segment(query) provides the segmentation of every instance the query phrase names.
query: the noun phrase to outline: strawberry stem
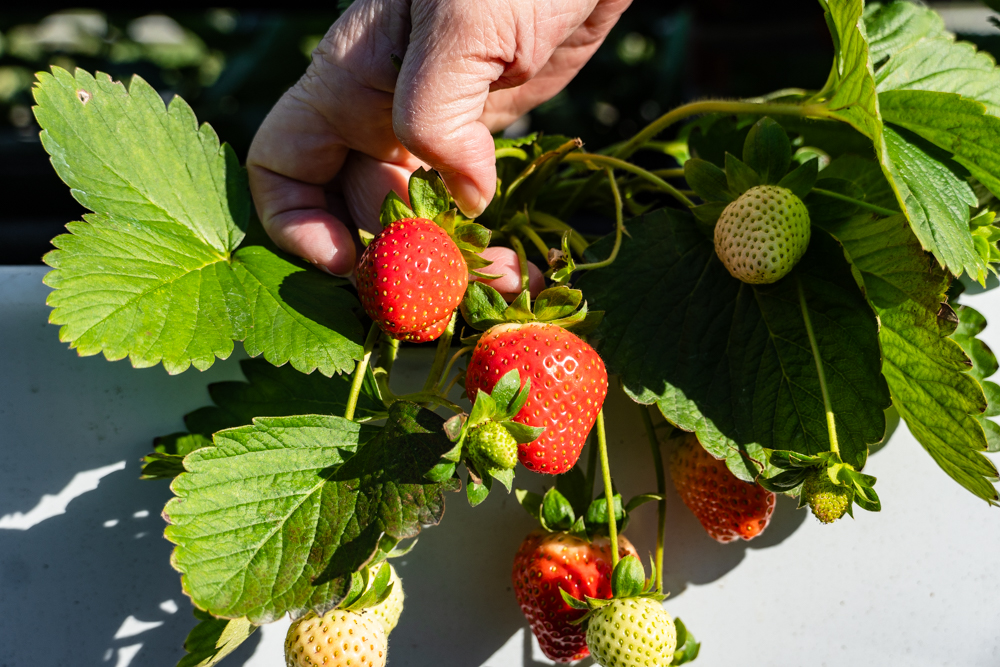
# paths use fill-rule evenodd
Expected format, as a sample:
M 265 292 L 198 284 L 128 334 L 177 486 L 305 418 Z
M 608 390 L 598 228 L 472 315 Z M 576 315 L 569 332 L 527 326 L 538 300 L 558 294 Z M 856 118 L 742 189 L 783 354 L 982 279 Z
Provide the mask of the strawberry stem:
M 456 325 L 457 311 L 453 311 L 448 325 L 438 340 L 435 357 L 429 374 L 422 389 L 423 393 L 433 393 L 440 382 L 442 377 L 442 373 L 447 359 Z
M 528 213 L 530 222 L 540 225 L 543 231 L 553 232 L 559 234 L 566 232 L 570 233 L 569 243 L 572 249 L 582 257 L 589 244 L 579 232 L 569 225 L 558 218 L 542 211 L 533 210 Z
M 651 172 L 616 157 L 607 156 L 591 153 L 571 153 L 563 159 L 567 162 L 588 162 L 607 167 L 618 169 L 632 173 L 648 181 L 672 196 L 688 208 L 696 205 L 676 188 Z
M 347 402 L 344 417 L 348 420 L 353 420 L 360 392 L 369 363 L 372 351 L 379 337 L 381 330 L 377 325 L 373 324 L 370 329 L 364 342 L 362 359 L 358 361 Z
M 655 558 L 656 571 L 655 576 L 656 589 L 658 593 L 662 593 L 663 587 L 663 560 L 665 536 L 666 504 L 666 487 L 662 453 L 661 452 L 659 439 L 657 438 L 648 407 L 637 403 L 651 448 L 657 484 L 657 494 L 661 497 L 657 504 L 658 514 L 657 538 Z
M 828 392 L 824 369 L 812 325 L 804 292 L 800 278 L 796 274 L 796 282 L 799 296 L 800 306 L 817 370 L 825 410 L 830 443 L 832 452 L 839 455 L 839 445 L 837 436 L 835 418 Z
M 509 240 L 518 257 L 521 287 L 522 291 L 529 289 L 529 281 L 528 262 L 524 246 L 516 236 L 510 235 Z M 545 254 L 547 258 L 547 251 Z
M 442 383 L 449 377 L 454 366 L 460 357 L 474 349 L 474 346 L 466 346 L 457 351 L 448 362 L 438 384 L 435 388 L 435 392 L 446 397 L 451 388 L 457 379 L 458 375 L 447 386 L 446 391 L 440 391 Z
M 605 170 L 613 196 L 615 204 L 616 222 L 616 230 L 615 243 L 609 256 L 604 261 L 578 265 L 577 270 L 588 270 L 606 267 L 615 261 L 620 248 L 624 229 L 622 199 L 612 170 L 606 167 Z
M 515 226 L 517 232 L 522 234 L 536 247 L 543 257 L 548 258 L 549 248 L 542 238 L 529 226 L 526 224 Z M 511 234 L 509 238 L 515 238 Z
M 617 525 L 614 508 L 613 497 L 613 490 L 608 459 L 603 409 L 598 414 L 596 422 L 597 438 L 607 505 L 608 525 L 609 538 L 611 543 L 612 568 L 616 567 L 619 561 L 617 530 Z

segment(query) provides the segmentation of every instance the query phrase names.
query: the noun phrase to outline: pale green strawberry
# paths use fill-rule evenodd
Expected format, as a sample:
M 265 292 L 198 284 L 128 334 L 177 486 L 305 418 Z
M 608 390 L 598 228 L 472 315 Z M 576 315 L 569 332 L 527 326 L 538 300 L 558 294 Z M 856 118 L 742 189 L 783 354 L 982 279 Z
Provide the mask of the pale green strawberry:
M 605 667 L 665 667 L 671 664 L 676 649 L 677 635 L 673 620 L 657 600 L 646 597 L 615 599 L 609 604 L 597 610 L 589 620 L 586 636 L 587 645 L 596 662 Z
M 732 276 L 746 283 L 763 284 L 776 282 L 789 273 L 806 252 L 810 240 L 811 230 L 809 214 L 803 202 L 787 188 L 770 185 L 752 187 L 725 208 L 715 227 L 714 238 L 716 253 Z
M 851 491 L 847 486 L 833 484 L 825 469 L 807 477 L 803 484 L 802 493 L 805 501 L 811 509 L 815 517 L 824 523 L 831 523 L 839 519 L 846 513 L 850 503 Z
M 518 454 L 517 441 L 510 432 L 499 423 L 491 421 L 481 425 L 472 430 L 469 435 L 469 453 L 483 457 L 502 469 L 513 469 L 518 462 Z
M 396 626 L 404 607 L 404 595 L 402 583 L 394 568 L 390 565 L 390 583 L 392 588 L 388 597 L 379 604 L 359 611 L 363 614 L 374 616 L 382 625 L 387 636 Z M 373 580 L 382 564 L 382 562 L 370 568 L 370 578 Z
M 285 647 L 286 667 L 385 667 L 387 654 L 387 637 L 381 623 L 374 617 L 354 612 L 334 609 L 319 617 L 311 613 L 291 625 L 286 636 Z

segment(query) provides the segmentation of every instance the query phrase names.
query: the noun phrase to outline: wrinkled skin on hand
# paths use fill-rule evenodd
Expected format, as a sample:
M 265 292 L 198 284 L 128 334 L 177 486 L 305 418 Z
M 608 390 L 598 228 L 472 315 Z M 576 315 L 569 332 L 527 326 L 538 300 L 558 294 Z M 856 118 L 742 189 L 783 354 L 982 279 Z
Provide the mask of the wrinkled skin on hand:
M 496 174 L 492 134 L 561 90 L 595 52 L 630 0 L 356 0 L 322 39 L 303 78 L 279 100 L 262 125 L 250 149 L 247 164 L 254 201 L 264 227 L 279 246 L 334 274 L 350 274 L 357 254 L 349 229 L 352 224 L 376 232 L 379 206 L 390 188 L 405 198 L 407 178 L 420 165 L 438 169 L 461 211 L 471 216 L 481 213 L 495 194 Z M 393 64 L 393 56 L 403 59 L 399 72 Z

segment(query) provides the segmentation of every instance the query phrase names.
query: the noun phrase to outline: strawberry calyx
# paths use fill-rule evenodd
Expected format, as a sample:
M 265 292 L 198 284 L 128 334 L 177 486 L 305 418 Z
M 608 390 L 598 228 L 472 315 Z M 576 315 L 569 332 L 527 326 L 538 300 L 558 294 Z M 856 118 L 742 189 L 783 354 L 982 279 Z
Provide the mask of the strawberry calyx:
M 880 500 L 874 488 L 876 477 L 859 472 L 853 465 L 843 461 L 837 452 L 830 451 L 814 455 L 807 455 L 785 450 L 775 450 L 768 453 L 771 466 L 778 469 L 778 473 L 766 478 L 762 476 L 757 480 L 762 487 L 773 492 L 799 496 L 799 508 L 805 507 L 815 495 L 811 490 L 822 486 L 827 494 L 846 496 L 846 507 L 831 521 L 821 520 L 828 523 L 846 512 L 853 518 L 853 507 L 855 503 L 864 510 L 876 512 L 881 510 Z M 812 505 L 813 510 L 819 517 L 816 506 Z
M 612 573 L 612 597 L 607 599 L 597 598 L 586 596 L 581 600 L 560 589 L 563 600 L 572 608 L 588 612 L 571 623 L 580 624 L 584 623 L 597 611 L 616 600 L 635 598 L 647 598 L 659 601 L 664 600 L 667 596 L 656 590 L 654 578 L 645 578 L 645 573 L 642 563 L 636 556 L 628 555 L 621 559 Z
M 509 323 L 544 323 L 556 325 L 582 336 L 594 330 L 603 318 L 603 311 L 589 311 L 581 291 L 564 286 L 551 287 L 540 292 L 532 304 L 529 290 L 522 291 L 509 305 L 497 290 L 483 283 L 471 282 L 460 305 L 460 309 L 467 323 L 477 331 L 485 331 L 497 325 Z M 476 334 L 462 340 L 467 344 L 479 338 Z
M 489 229 L 466 218 L 454 207 L 450 196 L 443 182 L 435 172 L 420 168 L 411 175 L 408 185 L 409 206 L 398 194 L 390 190 L 382 204 L 379 220 L 384 228 L 403 220 L 424 219 L 432 221 L 444 230 L 458 247 L 470 272 L 479 277 L 490 279 L 498 277 L 480 273 L 476 270 L 492 263 L 479 255 L 489 244 L 491 233 Z M 358 231 L 365 246 L 375 237 L 371 233 Z
M 500 481 L 510 492 L 516 463 L 516 445 L 535 441 L 546 429 L 512 421 L 530 396 L 531 379 L 526 379 L 523 388 L 516 368 L 502 376 L 491 392 L 480 391 L 470 412 L 453 416 L 444 425 L 445 434 L 456 445 L 442 456 L 442 475 L 448 468 L 453 473 L 456 465 L 464 461 L 468 474 L 467 495 L 471 505 L 476 506 L 484 500 L 491 490 L 493 479 Z M 496 451 L 497 447 L 507 448 L 512 440 L 515 447 L 512 458 Z
M 697 157 L 684 162 L 684 176 L 691 188 L 704 203 L 692 207 L 691 212 L 709 235 L 724 209 L 751 188 L 762 185 L 775 185 L 789 190 L 801 200 L 813 189 L 818 176 L 819 160 L 810 152 L 796 153 L 795 158 L 803 161 L 793 160 L 790 140 L 781 125 L 769 117 L 763 117 L 753 125 L 744 142 L 742 160 L 726 152 L 724 169 Z
M 550 488 L 542 495 L 522 489 L 515 489 L 515 495 L 520 505 L 548 532 L 565 532 L 590 542 L 597 536 L 608 536 L 608 520 L 607 499 L 603 493 L 592 500 L 593 490 L 589 489 L 586 477 L 578 465 L 557 478 L 555 486 Z M 659 500 L 660 496 L 653 494 L 641 494 L 624 503 L 621 495 L 615 491 L 613 495 L 613 509 L 618 533 L 622 533 L 628 525 L 630 512 L 645 503 Z
M 364 566 L 359 571 L 352 573 L 350 586 L 346 595 L 336 607 L 346 611 L 356 611 L 381 604 L 392 593 L 391 570 L 388 562 L 382 562 L 380 567 L 372 566 Z

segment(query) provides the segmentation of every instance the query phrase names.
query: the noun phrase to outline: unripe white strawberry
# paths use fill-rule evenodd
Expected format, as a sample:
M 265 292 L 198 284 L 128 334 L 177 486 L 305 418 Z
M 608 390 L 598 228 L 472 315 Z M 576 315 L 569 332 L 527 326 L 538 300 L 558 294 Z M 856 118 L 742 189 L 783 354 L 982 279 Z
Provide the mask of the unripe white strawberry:
M 677 634 L 673 620 L 657 600 L 646 597 L 615 599 L 609 604 L 597 610 L 589 620 L 586 636 L 587 645 L 596 662 L 605 667 L 665 667 L 672 663 L 677 642 Z
M 789 273 L 806 252 L 811 234 L 810 218 L 807 210 L 800 198 L 786 188 L 770 185 L 752 187 L 725 208 L 715 227 L 714 238 L 716 253 L 732 276 L 746 283 L 763 284 L 776 282 Z
M 372 607 L 358 610 L 362 614 L 374 616 L 382 625 L 387 637 L 396 626 L 404 607 L 404 594 L 401 580 L 390 563 L 390 582 L 392 586 L 391 592 L 383 602 Z M 370 576 L 373 580 L 381 563 L 371 567 Z
M 319 617 L 311 613 L 291 625 L 286 636 L 285 649 L 286 667 L 385 667 L 387 651 L 387 636 L 380 621 L 374 616 L 335 609 Z

